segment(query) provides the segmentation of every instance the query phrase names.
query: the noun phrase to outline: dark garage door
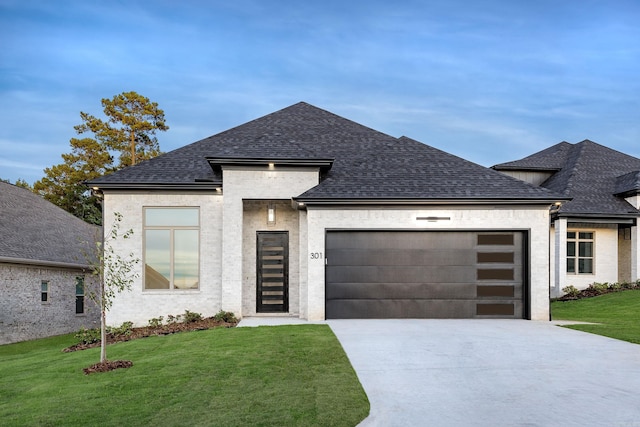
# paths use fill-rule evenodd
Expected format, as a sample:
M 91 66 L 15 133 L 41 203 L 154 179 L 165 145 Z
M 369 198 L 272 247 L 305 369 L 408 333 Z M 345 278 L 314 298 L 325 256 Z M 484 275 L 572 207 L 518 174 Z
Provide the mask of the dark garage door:
M 524 318 L 525 314 L 524 258 L 525 236 L 523 232 L 386 231 L 328 231 L 326 237 L 326 319 L 350 318 Z

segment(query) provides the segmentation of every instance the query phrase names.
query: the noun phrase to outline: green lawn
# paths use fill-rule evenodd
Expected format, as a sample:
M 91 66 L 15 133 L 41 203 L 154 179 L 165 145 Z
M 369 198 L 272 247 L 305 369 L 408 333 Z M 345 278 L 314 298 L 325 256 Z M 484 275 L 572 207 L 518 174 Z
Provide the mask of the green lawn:
M 572 320 L 599 323 L 594 325 L 570 325 L 569 328 L 606 336 L 634 343 L 640 344 L 640 290 L 629 290 L 625 291 L 607 294 L 595 297 L 572 301 L 553 301 L 551 307 L 553 320 Z
M 99 348 L 63 354 L 62 349 L 74 343 L 73 337 L 69 335 L 9 345 L 0 346 L 0 423 L 4 426 L 66 426 L 94 424 L 104 426 L 142 425 L 191 426 L 355 426 L 369 414 L 369 402 L 341 346 L 327 325 L 298 325 L 271 327 L 218 329 L 147 338 L 111 345 L 106 349 L 109 360 L 133 360 L 134 367 L 84 376 L 82 369 L 99 360 Z

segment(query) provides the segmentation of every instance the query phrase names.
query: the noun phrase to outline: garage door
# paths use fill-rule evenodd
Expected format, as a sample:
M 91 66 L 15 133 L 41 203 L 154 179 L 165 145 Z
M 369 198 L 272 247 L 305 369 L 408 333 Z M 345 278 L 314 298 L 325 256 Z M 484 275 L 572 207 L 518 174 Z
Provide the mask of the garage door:
M 326 237 L 326 318 L 503 318 L 523 318 L 525 314 L 525 271 L 524 232 L 494 232 L 374 231 L 328 231 Z

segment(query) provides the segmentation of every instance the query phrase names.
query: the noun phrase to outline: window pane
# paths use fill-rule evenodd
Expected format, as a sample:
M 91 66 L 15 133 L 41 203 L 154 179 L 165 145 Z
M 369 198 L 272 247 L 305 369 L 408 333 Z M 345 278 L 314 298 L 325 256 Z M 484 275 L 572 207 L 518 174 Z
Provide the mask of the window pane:
M 592 257 L 593 255 L 593 250 L 592 252 L 593 247 L 593 243 L 591 242 L 579 242 L 579 256 L 582 257 Z
M 41 302 L 47 302 L 48 300 L 48 293 L 43 291 L 42 293 L 41 291 Z
M 575 256 L 575 251 L 576 243 L 574 242 L 567 242 L 567 256 Z
M 80 277 L 77 277 L 76 280 L 76 296 L 84 295 L 84 278 Z
M 48 282 L 43 282 L 45 281 L 41 282 L 41 292 L 48 292 Z
M 196 208 L 145 208 L 145 216 L 146 226 L 199 226 L 199 221 L 198 216 L 199 210 Z
M 593 264 L 592 259 L 579 259 L 579 273 L 593 273 Z
M 174 287 L 181 289 L 194 289 L 198 288 L 199 274 L 198 275 L 199 259 L 199 253 L 198 230 L 175 230 L 174 239 Z
M 76 314 L 83 314 L 84 312 L 84 297 L 82 296 L 77 296 L 76 299 Z
M 171 258 L 170 249 L 170 230 L 145 230 L 145 289 L 170 289 L 170 262 Z
M 575 239 L 576 237 L 576 232 L 567 232 L 567 238 L 570 239 Z
M 579 239 L 593 239 L 593 232 L 580 232 L 579 235 Z
M 575 273 L 575 258 L 567 258 L 567 272 L 570 273 Z

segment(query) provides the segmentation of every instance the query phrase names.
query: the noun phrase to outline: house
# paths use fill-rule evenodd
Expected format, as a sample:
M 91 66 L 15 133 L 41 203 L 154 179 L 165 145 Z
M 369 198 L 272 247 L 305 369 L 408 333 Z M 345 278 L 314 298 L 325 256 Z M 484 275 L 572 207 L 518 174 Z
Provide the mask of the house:
M 593 282 L 630 282 L 638 280 L 640 258 L 637 228 L 637 220 L 640 215 L 638 194 L 640 194 L 640 159 L 622 153 L 588 140 L 574 144 L 562 142 L 522 159 L 493 166 L 494 169 L 532 184 L 555 191 L 571 199 L 552 211 L 550 234 L 552 263 L 551 278 L 551 294 L 554 298 L 563 294 L 562 289 L 570 285 L 582 290 Z
M 5 344 L 73 332 L 83 327 L 92 328 L 99 325 L 99 310 L 88 303 L 87 292 L 91 283 L 90 268 L 87 257 L 100 235 L 100 228 L 86 223 L 61 209 L 28 190 L 0 181 L 0 344 Z
M 131 291 L 117 295 L 106 321 L 113 325 L 128 320 L 140 325 L 159 315 L 177 314 L 188 310 L 210 315 L 222 309 L 240 316 L 289 316 L 312 320 L 335 318 L 549 318 L 549 233 L 550 207 L 565 198 L 552 190 L 529 184 L 462 159 L 406 137 L 395 138 L 302 102 L 88 183 L 103 194 L 106 222 L 116 211 L 123 215 L 122 227 L 134 229 L 134 238 L 120 242 L 116 250 L 140 257 L 140 278 Z

